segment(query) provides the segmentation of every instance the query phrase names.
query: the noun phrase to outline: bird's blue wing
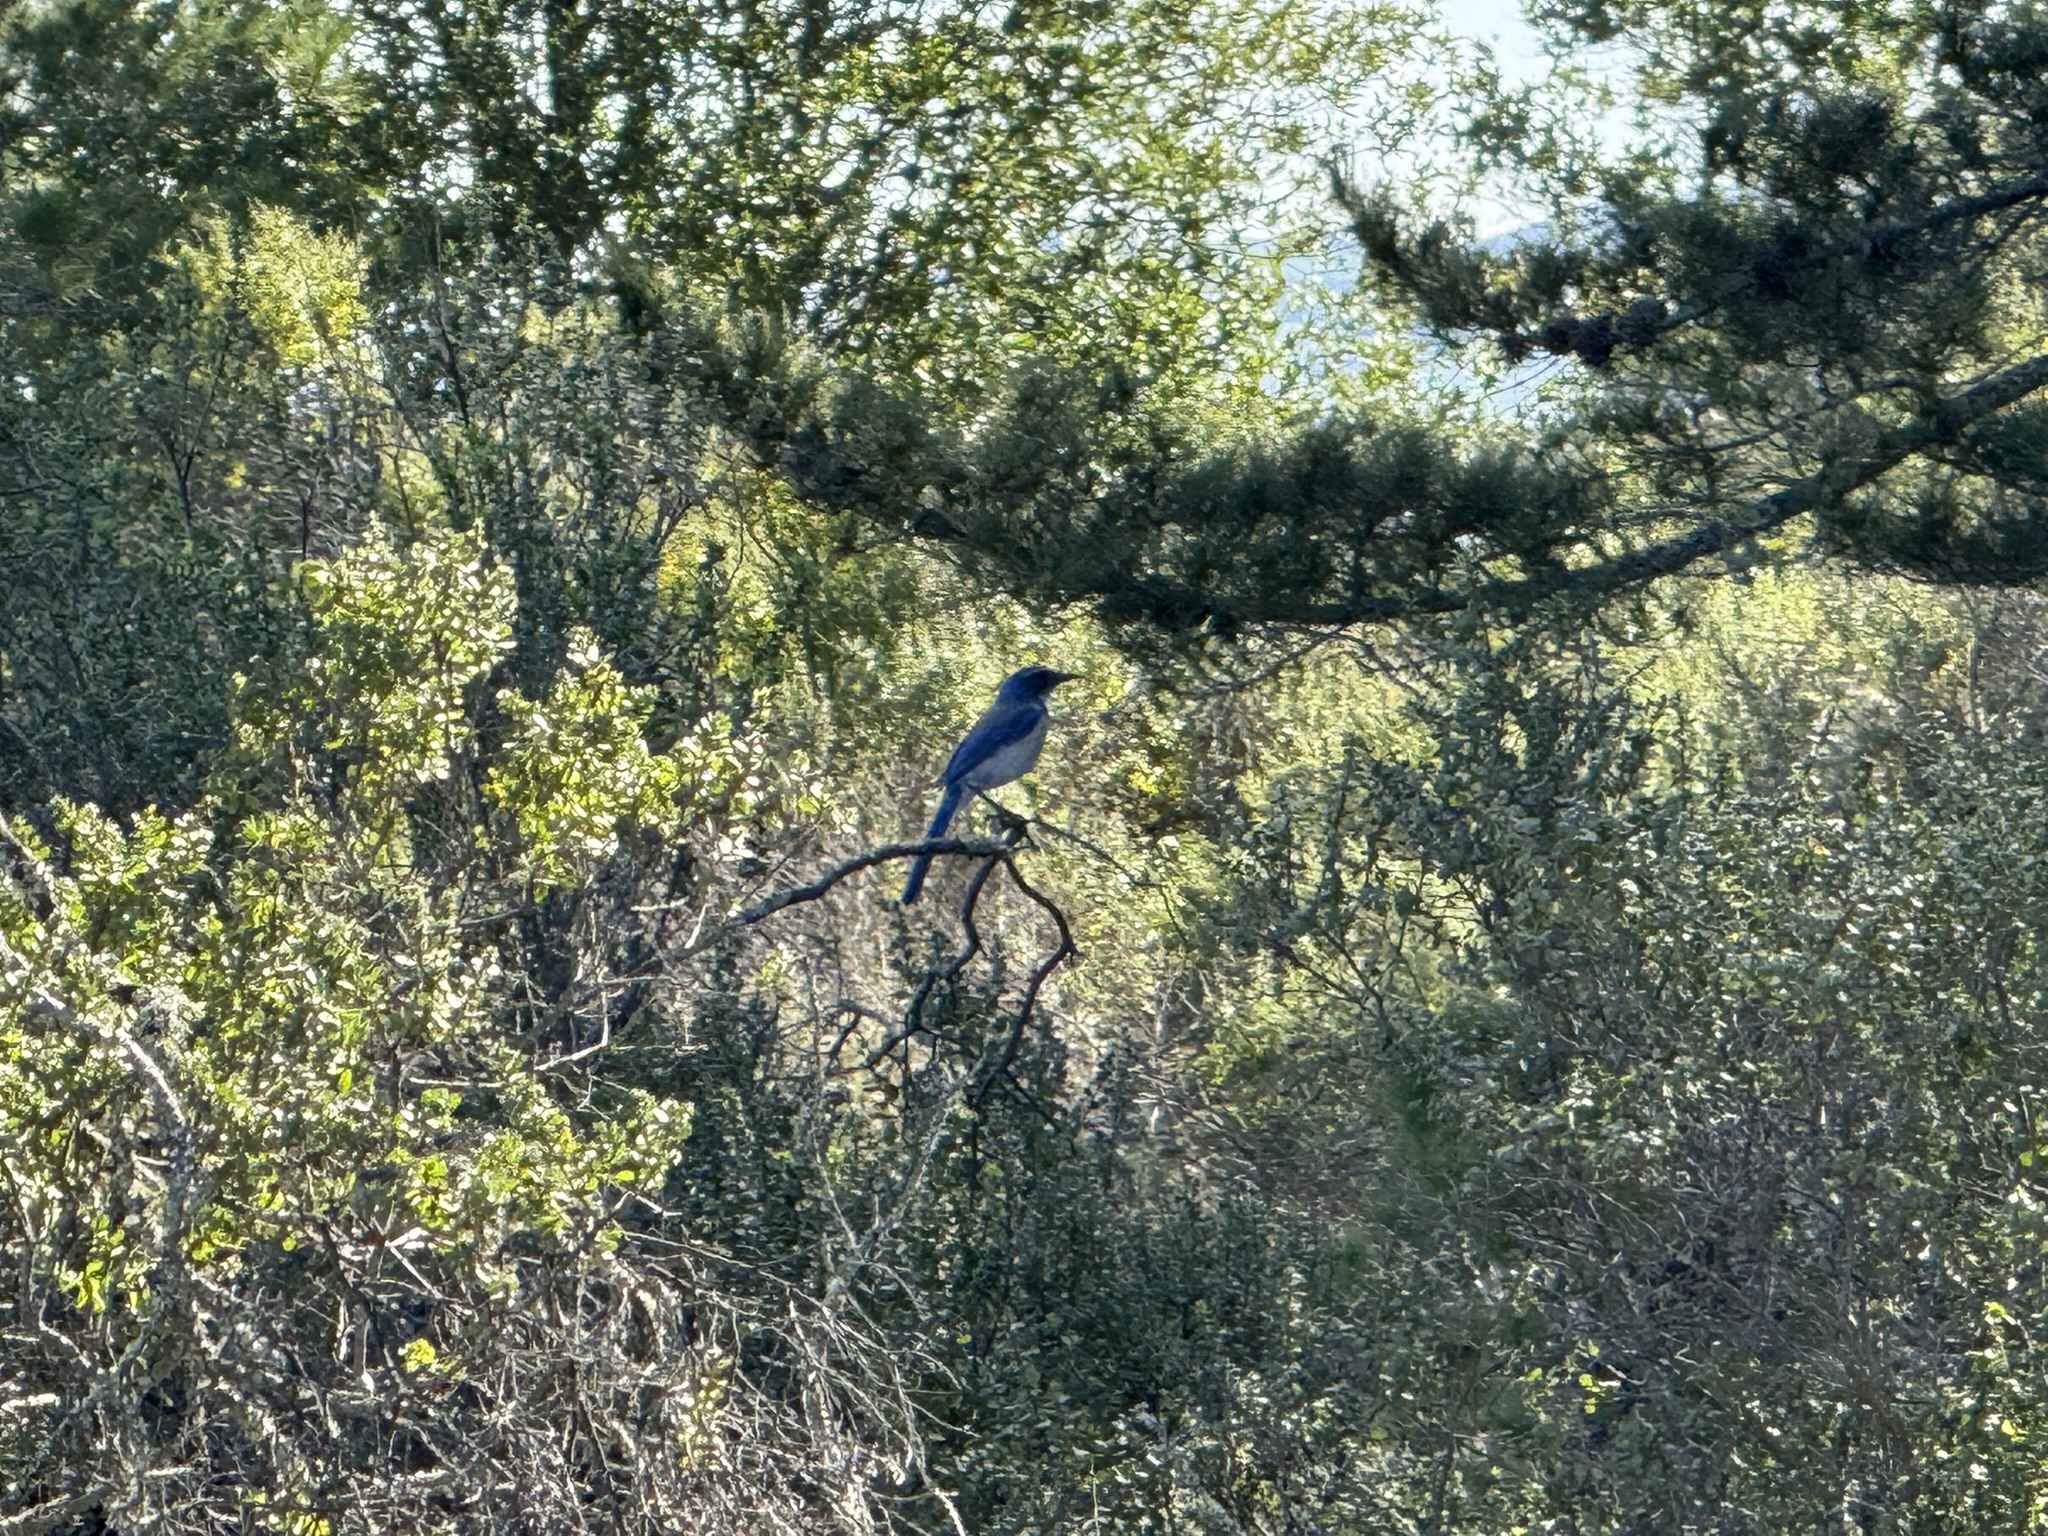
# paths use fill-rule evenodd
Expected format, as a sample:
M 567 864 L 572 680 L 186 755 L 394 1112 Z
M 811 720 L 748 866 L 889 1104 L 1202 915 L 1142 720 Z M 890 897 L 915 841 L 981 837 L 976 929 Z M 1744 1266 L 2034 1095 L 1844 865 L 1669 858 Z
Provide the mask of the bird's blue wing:
M 1033 703 L 999 704 L 986 711 L 955 750 L 944 773 L 944 783 L 955 784 L 997 752 L 1028 737 L 1037 726 L 1044 713 L 1043 706 Z

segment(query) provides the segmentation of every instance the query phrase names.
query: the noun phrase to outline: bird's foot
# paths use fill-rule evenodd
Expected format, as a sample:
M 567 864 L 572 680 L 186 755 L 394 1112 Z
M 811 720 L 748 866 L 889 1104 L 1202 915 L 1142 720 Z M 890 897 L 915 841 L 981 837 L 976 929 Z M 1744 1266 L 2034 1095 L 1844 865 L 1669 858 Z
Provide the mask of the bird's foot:
M 1029 819 L 1005 807 L 984 792 L 980 797 L 990 808 L 991 820 L 998 834 L 1006 842 L 1014 845 L 1023 839 L 1030 825 Z

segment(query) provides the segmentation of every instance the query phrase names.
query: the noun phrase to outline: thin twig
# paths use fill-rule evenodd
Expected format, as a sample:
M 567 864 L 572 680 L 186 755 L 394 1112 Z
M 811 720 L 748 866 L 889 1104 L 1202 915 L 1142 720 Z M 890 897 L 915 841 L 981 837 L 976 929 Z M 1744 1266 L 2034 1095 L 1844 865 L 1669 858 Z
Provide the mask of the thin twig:
M 1050 914 L 1057 928 L 1060 943 L 1034 971 L 1028 983 L 997 1060 L 970 1097 L 970 1101 L 977 1110 L 981 1108 L 993 1086 L 1010 1071 L 1035 1008 L 1041 987 L 1058 966 L 1077 952 L 1067 920 L 1058 906 L 1026 881 L 1010 860 L 1004 860 L 1004 865 L 1019 891 Z
M 897 1047 L 925 1029 L 924 1014 L 933 992 L 942 984 L 950 984 L 981 950 L 982 940 L 975 918 L 979 900 L 986 883 L 998 863 L 1010 868 L 1007 848 L 987 857 L 970 879 L 959 906 L 964 945 L 945 963 L 928 969 L 906 1012 L 905 1023 L 865 1058 L 861 1070 L 870 1070 Z

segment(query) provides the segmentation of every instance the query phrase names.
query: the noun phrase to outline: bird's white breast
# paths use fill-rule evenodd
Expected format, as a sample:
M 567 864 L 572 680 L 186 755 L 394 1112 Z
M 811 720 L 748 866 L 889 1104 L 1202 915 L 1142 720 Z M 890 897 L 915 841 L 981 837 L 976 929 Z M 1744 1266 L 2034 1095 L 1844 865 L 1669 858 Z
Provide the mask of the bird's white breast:
M 1039 757 L 1047 732 L 1048 716 L 1041 711 L 1038 721 L 1029 734 L 998 750 L 962 777 L 961 784 L 971 792 L 985 791 L 1008 783 L 1030 771 Z

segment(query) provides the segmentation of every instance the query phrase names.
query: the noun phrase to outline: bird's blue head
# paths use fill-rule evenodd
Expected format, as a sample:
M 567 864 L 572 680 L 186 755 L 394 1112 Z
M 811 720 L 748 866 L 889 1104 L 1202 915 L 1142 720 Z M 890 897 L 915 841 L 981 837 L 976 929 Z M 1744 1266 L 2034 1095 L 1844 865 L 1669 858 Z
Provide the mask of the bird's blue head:
M 1041 665 L 1031 665 L 1013 673 L 1001 684 L 998 696 L 1002 699 L 1015 702 L 1044 700 L 1060 683 L 1074 679 L 1078 675 L 1058 671 Z

